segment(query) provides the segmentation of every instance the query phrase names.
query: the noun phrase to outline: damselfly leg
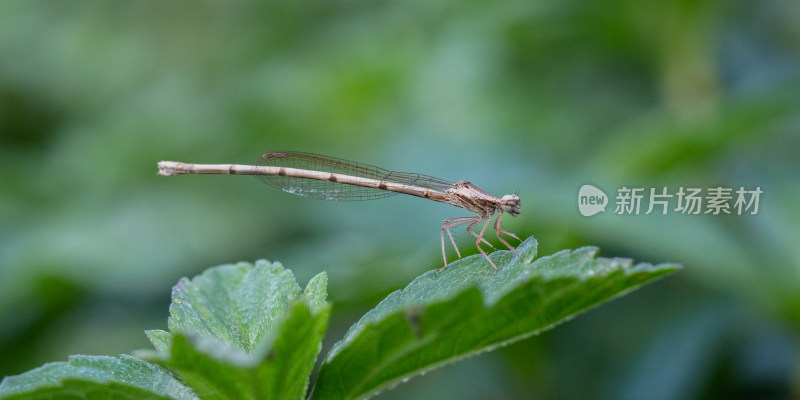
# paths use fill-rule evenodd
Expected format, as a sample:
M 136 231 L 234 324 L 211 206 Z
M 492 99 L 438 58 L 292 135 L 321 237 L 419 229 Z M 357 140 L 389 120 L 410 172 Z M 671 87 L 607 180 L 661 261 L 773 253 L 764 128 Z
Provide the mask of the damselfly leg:
M 499 214 L 494 224 L 494 229 L 495 229 L 498 240 L 508 247 L 517 257 L 521 259 L 520 255 L 518 253 L 514 247 L 513 247 L 501 237 L 501 234 L 505 234 L 519 241 L 521 240 L 514 234 L 510 232 L 503 230 L 501 226 L 501 219 L 503 215 L 502 209 L 500 209 Z
M 471 217 L 461 217 L 446 219 L 441 230 L 441 242 L 444 267 L 436 270 L 438 271 L 447 268 L 446 249 L 444 239 L 444 233 L 447 232 L 450 241 L 456 252 L 459 259 L 461 258 L 460 252 L 451 232 L 452 228 L 462 225 L 467 224 L 466 231 L 476 238 L 476 246 L 485 259 L 497 270 L 496 266 L 485 251 L 480 247 L 482 242 L 494 249 L 496 248 L 483 237 L 486 229 L 494 214 L 492 213 L 484 217 L 477 216 Z M 501 224 L 503 211 L 498 209 L 498 215 L 494 224 L 494 228 L 498 240 L 508 248 L 519 258 L 521 258 L 516 249 L 509 244 L 506 240 L 501 237 L 501 233 L 507 235 L 515 239 L 520 240 L 515 234 L 502 229 Z M 471 230 L 477 225 L 485 221 L 485 223 L 479 234 Z

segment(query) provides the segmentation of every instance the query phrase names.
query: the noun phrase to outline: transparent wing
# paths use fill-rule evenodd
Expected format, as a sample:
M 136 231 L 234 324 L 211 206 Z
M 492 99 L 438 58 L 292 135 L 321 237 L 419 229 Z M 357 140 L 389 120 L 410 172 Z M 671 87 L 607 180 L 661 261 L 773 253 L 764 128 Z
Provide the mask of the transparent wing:
M 258 165 L 293 168 L 333 173 L 375 180 L 398 183 L 440 191 L 444 191 L 451 187 L 453 183 L 423 174 L 396 172 L 369 165 L 311 153 L 288 151 L 264 153 L 255 163 Z M 257 175 L 258 179 L 270 185 L 286 192 L 304 197 L 327 200 L 340 201 L 356 201 L 377 199 L 396 195 L 397 193 L 373 188 L 314 179 L 281 176 L 263 175 Z

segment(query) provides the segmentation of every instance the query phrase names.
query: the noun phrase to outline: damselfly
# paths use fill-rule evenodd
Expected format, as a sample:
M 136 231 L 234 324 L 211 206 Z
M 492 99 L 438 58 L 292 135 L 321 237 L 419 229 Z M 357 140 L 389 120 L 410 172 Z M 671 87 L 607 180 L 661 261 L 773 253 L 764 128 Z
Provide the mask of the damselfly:
M 316 154 L 290 151 L 264 153 L 254 165 L 224 164 L 193 164 L 169 161 L 158 162 L 159 174 L 166 176 L 189 174 L 218 174 L 255 175 L 264 182 L 289 193 L 310 198 L 339 201 L 352 201 L 376 199 L 403 193 L 457 206 L 473 212 L 475 216 L 452 218 L 444 220 L 440 235 L 444 267 L 447 267 L 444 235 L 445 231 L 459 258 L 461 255 L 450 230 L 456 226 L 467 225 L 466 230 L 476 238 L 476 246 L 485 259 L 497 270 L 496 266 L 481 247 L 482 242 L 494 248 L 483 236 L 495 213 L 499 213 L 493 225 L 498 240 L 518 256 L 516 250 L 500 236 L 504 234 L 519 240 L 517 236 L 502 229 L 501 222 L 504 211 L 514 216 L 520 213 L 520 198 L 515 194 L 498 198 L 466 181 L 451 182 L 426 175 L 391 171 L 374 166 Z M 482 228 L 478 234 L 471 229 L 482 223 Z

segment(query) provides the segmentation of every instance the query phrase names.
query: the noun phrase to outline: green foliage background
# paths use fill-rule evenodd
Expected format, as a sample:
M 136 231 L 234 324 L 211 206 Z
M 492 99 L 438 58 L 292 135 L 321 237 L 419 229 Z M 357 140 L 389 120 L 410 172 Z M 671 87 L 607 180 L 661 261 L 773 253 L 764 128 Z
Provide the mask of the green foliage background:
M 505 222 L 511 232 L 540 239 L 539 255 L 590 244 L 601 247 L 601 255 L 684 263 L 686 270 L 545 334 L 426 375 L 378 398 L 644 398 L 677 398 L 800 395 L 800 210 L 800 133 L 800 5 L 792 1 L 681 1 L 657 3 L 628 1 L 390 2 L 56 2 L 0 1 L 0 374 L 11 375 L 76 353 L 114 355 L 149 346 L 144 329 L 165 328 L 170 287 L 179 279 L 217 264 L 262 258 L 282 261 L 302 282 L 327 269 L 332 317 L 324 351 L 383 296 L 440 263 L 438 241 L 441 219 L 465 215 L 462 210 L 408 197 L 361 203 L 337 203 L 298 199 L 243 177 L 156 177 L 156 162 L 162 160 L 217 163 L 248 163 L 265 151 L 299 149 L 452 180 L 467 179 L 497 196 L 519 190 L 523 214 Z M 613 215 L 579 216 L 575 202 L 579 186 L 592 182 L 613 195 L 618 187 L 762 187 L 760 210 L 756 216 Z M 466 234 L 460 233 L 462 249 L 476 252 Z

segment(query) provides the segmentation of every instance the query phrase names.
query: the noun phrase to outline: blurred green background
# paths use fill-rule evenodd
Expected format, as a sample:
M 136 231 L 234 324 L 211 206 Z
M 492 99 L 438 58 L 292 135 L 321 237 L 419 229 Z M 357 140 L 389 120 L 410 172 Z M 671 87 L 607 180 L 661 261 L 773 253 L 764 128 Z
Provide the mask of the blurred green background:
M 156 177 L 156 163 L 161 160 L 207 163 L 249 163 L 266 151 L 297 149 L 455 181 L 464 178 L 497 195 L 520 191 L 522 215 L 503 224 L 522 237 L 536 235 L 542 256 L 566 248 L 597 244 L 603 256 L 632 257 L 638 261 L 683 263 L 685 270 L 535 338 L 426 374 L 377 398 L 606 398 L 613 399 L 784 398 L 800 396 L 800 44 L 800 4 L 796 0 L 639 2 L 519 1 L 495 2 L 422 1 L 234 2 L 12 1 L 0 1 L 0 375 L 12 375 L 75 353 L 115 355 L 150 346 L 142 331 L 166 327 L 170 288 L 179 279 L 218 264 L 262 258 L 280 261 L 295 272 L 302 286 L 316 272 L 328 270 L 334 311 L 323 354 L 363 312 L 422 272 L 440 266 L 439 231 L 443 218 L 469 215 L 463 210 L 403 195 L 372 202 L 335 203 L 293 197 L 244 176 Z M 577 212 L 577 191 L 586 182 L 604 188 L 613 198 L 618 187 L 762 187 L 758 215 L 615 215 L 612 210 L 587 219 Z M 460 247 L 471 255 L 476 252 L 467 234 L 458 229 Z

